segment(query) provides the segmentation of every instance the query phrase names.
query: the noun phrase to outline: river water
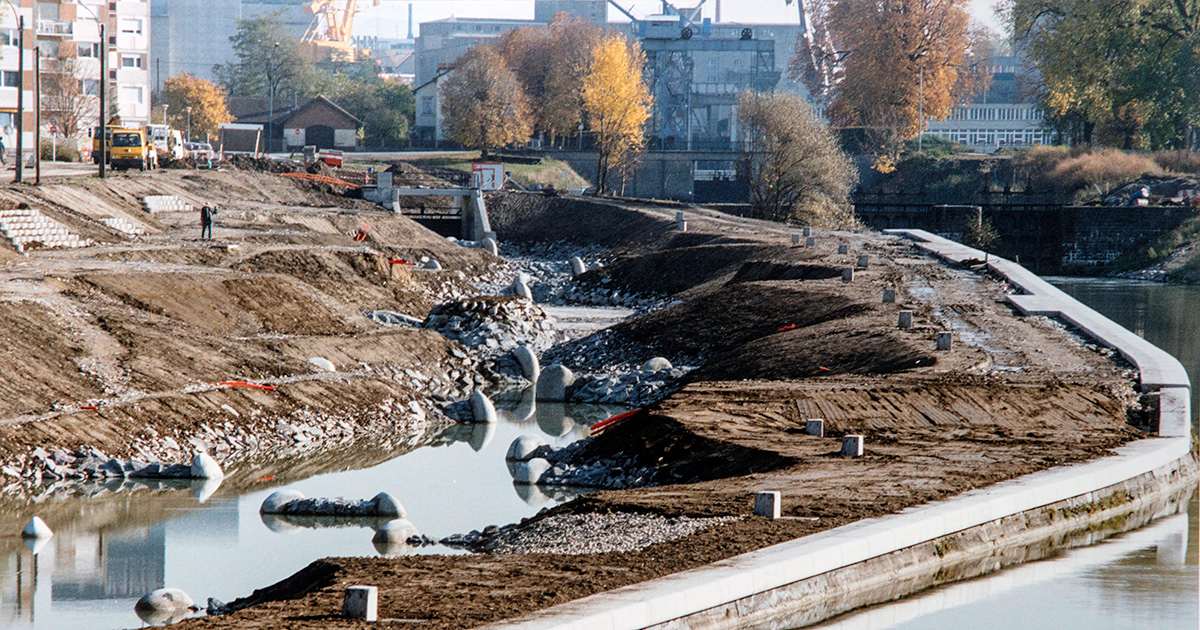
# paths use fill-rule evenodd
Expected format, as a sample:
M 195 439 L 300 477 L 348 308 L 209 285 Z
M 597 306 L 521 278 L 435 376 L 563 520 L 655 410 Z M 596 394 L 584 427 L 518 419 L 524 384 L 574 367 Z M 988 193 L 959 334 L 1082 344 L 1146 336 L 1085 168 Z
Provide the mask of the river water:
M 19 543 L 6 545 L 7 555 L 0 558 L 0 628 L 55 630 L 130 628 L 143 626 L 133 611 L 134 601 L 149 591 L 166 586 L 184 589 L 202 606 L 209 596 L 226 602 L 291 575 L 316 559 L 333 556 L 373 556 L 381 554 L 370 541 L 374 532 L 367 523 L 338 527 L 313 527 L 259 516 L 262 499 L 281 486 L 237 494 L 219 491 L 202 504 L 187 490 L 107 494 L 91 499 L 68 499 L 90 525 L 60 528 L 36 556 Z M 521 434 L 536 435 L 559 448 L 587 435 L 588 426 L 624 410 L 618 406 L 538 404 L 536 410 L 516 399 L 496 402 L 502 421 L 493 425 L 464 425 L 453 427 L 437 446 L 425 446 L 371 467 L 316 475 L 286 485 L 310 497 L 369 498 L 385 490 L 401 501 L 417 530 L 433 539 L 514 522 L 574 496 L 566 493 L 548 496 L 537 488 L 513 484 L 504 459 L 509 444 Z M 418 549 L 415 553 L 456 553 L 440 545 Z
M 1090 547 L 1071 550 L 1053 558 L 1008 569 L 992 575 L 934 589 L 900 601 L 848 614 L 816 627 L 826 630 L 933 630 L 1047 628 L 1070 630 L 1197 630 L 1200 626 L 1200 567 L 1198 497 L 1193 493 L 1186 513 L 1165 517 L 1141 528 Z M 1200 288 L 1120 280 L 1064 278 L 1047 278 L 1060 289 L 1180 359 L 1195 385 L 1200 365 Z M 1197 386 L 1192 389 L 1193 425 L 1200 411 Z

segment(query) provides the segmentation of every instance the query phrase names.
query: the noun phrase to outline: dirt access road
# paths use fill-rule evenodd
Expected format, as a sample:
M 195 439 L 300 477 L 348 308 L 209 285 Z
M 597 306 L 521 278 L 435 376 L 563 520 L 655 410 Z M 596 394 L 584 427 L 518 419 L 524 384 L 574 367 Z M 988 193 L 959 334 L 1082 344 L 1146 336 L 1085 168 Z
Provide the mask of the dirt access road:
M 576 371 L 595 372 L 664 355 L 678 365 L 697 365 L 673 395 L 587 443 L 578 460 L 622 457 L 654 470 L 652 486 L 599 492 L 541 514 L 520 528 L 534 530 L 540 520 L 562 513 L 651 513 L 669 516 L 738 516 L 742 519 L 677 540 L 622 552 L 574 555 L 492 555 L 324 560 L 237 603 L 240 613 L 185 622 L 203 628 L 366 628 L 339 616 L 343 590 L 353 583 L 379 586 L 380 617 L 444 630 L 475 627 L 613 588 L 698 566 L 772 544 L 953 495 L 1049 467 L 1094 458 L 1146 433 L 1126 422 L 1139 416 L 1132 371 L 1049 319 L 1017 317 L 1003 300 L 1007 286 L 968 269 L 952 269 L 920 255 L 906 242 L 865 232 L 817 230 L 815 247 L 792 247 L 788 228 L 687 208 L 688 232 L 674 229 L 676 207 L 500 194 L 491 200 L 492 221 L 503 242 L 569 241 L 581 247 L 606 248 L 603 266 L 580 277 L 577 282 L 607 291 L 666 293 L 672 305 L 549 352 Z M 755 491 L 782 490 L 784 520 L 773 521 L 751 515 Z M 866 456 L 852 459 L 838 455 L 843 434 L 866 435 Z M 956 345 L 950 352 L 935 352 L 935 335 L 953 330 Z M 810 417 L 826 420 L 825 437 L 807 436 L 803 428 Z M 855 266 L 860 253 L 869 255 L 868 267 L 857 269 L 852 282 L 842 282 L 842 269 Z M 896 326 L 898 309 L 914 310 L 915 326 L 907 331 Z M 882 303 L 883 289 L 895 289 L 897 303 Z

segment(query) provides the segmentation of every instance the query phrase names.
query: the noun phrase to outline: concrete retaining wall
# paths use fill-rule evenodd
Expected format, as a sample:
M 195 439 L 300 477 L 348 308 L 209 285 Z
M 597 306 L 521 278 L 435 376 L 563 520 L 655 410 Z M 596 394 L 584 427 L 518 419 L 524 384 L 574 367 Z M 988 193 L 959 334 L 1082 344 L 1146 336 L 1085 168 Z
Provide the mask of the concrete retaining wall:
M 799 627 L 861 606 L 901 597 L 938 583 L 982 574 L 1037 557 L 1056 546 L 1088 544 L 1108 535 L 1143 525 L 1159 515 L 1176 511 L 1198 475 L 1190 438 L 1189 382 L 1177 360 L 1062 293 L 1023 268 L 1003 259 L 993 259 L 988 266 L 1023 292 L 1009 299 L 1024 312 L 1062 317 L 1081 330 L 1122 353 L 1140 369 L 1142 389 L 1157 390 L 1163 398 L 1159 413 L 1160 437 L 1137 441 L 1118 448 L 1113 456 L 1086 463 L 1055 468 L 887 516 L 862 521 L 731 558 L 707 566 L 580 599 L 521 618 L 486 626 L 491 630 L 640 630 L 646 628 L 724 628 Z M 952 262 L 985 257 L 984 253 L 920 231 L 897 231 L 915 240 L 922 249 Z

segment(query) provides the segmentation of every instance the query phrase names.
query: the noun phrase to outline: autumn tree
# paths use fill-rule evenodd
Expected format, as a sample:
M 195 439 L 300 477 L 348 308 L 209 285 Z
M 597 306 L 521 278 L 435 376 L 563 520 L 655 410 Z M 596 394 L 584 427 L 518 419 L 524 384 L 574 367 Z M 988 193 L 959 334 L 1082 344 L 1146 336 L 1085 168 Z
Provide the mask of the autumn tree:
M 743 141 L 742 171 L 750 185 L 752 206 L 757 217 L 769 220 L 835 226 L 844 226 L 853 223 L 853 213 L 849 201 L 850 194 L 857 181 L 857 173 L 851 160 L 841 149 L 833 133 L 803 98 L 793 94 L 744 92 L 739 96 L 738 105 L 740 130 Z
M 477 45 L 459 59 L 455 70 L 442 84 L 440 95 L 444 129 L 448 138 L 467 147 L 478 148 L 485 151 L 527 142 L 531 135 L 530 115 L 527 100 L 515 73 L 507 67 L 499 53 L 490 46 Z
M 1038 71 L 1041 81 L 1039 98 L 1046 120 L 1072 141 L 1101 143 L 1131 149 L 1196 148 L 1200 123 L 1200 0 L 1008 0 L 1004 10 L 1016 39 Z
M 99 103 L 98 82 L 91 78 L 88 68 L 74 55 L 61 54 L 55 60 L 56 72 L 44 72 L 41 77 L 41 105 L 46 118 L 56 121 L 59 134 L 66 137 L 77 137 L 83 129 L 99 117 Z
M 207 80 L 184 73 L 163 81 L 162 98 L 169 107 L 170 125 L 177 129 L 188 129 L 189 115 L 187 108 L 191 107 L 190 118 L 190 127 L 193 137 L 201 136 L 207 133 L 216 133 L 218 125 L 225 123 L 232 122 L 233 118 L 228 110 L 225 89 Z
M 583 80 L 581 96 L 588 126 L 596 135 L 596 145 L 598 154 L 597 189 L 601 192 L 607 190 L 610 170 L 624 171 L 645 142 L 644 127 L 651 114 L 653 101 L 643 76 L 645 57 L 639 46 L 622 35 L 612 34 L 604 37 L 594 49 L 589 69 Z
M 833 80 L 829 88 L 827 114 L 836 125 L 882 128 L 888 130 L 894 144 L 916 136 L 922 127 L 922 116 L 941 120 L 949 115 L 953 106 L 983 86 L 988 75 L 982 65 L 972 60 L 966 0 L 827 0 L 815 11 L 822 21 L 817 32 L 827 33 L 827 41 L 820 55 L 832 65 Z M 803 78 L 802 67 L 809 64 L 808 58 L 793 60 L 793 75 Z

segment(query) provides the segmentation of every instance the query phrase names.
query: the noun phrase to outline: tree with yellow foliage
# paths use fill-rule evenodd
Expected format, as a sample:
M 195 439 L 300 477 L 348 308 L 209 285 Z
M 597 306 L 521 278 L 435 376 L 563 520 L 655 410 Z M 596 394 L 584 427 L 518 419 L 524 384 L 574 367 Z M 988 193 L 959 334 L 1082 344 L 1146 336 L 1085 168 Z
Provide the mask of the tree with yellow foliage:
M 653 101 L 643 76 L 645 57 L 639 46 L 622 35 L 614 34 L 604 37 L 594 48 L 590 68 L 583 80 L 582 99 L 589 129 L 595 133 L 598 156 L 597 190 L 602 193 L 608 188 L 609 172 L 614 168 L 620 171 L 626 170 L 634 156 L 644 145 L 644 126 L 651 114 Z
M 189 115 L 186 108 L 191 107 L 190 120 L 190 127 L 193 138 L 209 133 L 215 133 L 219 124 L 232 122 L 233 118 L 228 109 L 225 89 L 209 81 L 184 73 L 163 81 L 162 96 L 165 103 L 169 105 L 170 125 L 177 129 L 187 129 Z
M 836 70 L 826 114 L 835 125 L 886 129 L 892 144 L 917 136 L 922 126 L 921 117 L 944 119 L 953 107 L 986 84 L 983 59 L 973 55 L 972 30 L 968 28 L 967 0 L 826 0 L 817 9 L 823 31 L 828 33 Z M 799 75 L 796 65 L 804 61 L 793 61 L 793 75 Z
M 448 138 L 462 145 L 487 151 L 529 141 L 531 134 L 530 114 L 527 99 L 517 75 L 506 66 L 499 52 L 487 45 L 477 45 L 457 60 L 457 67 L 443 85 L 440 94 L 444 128 Z

